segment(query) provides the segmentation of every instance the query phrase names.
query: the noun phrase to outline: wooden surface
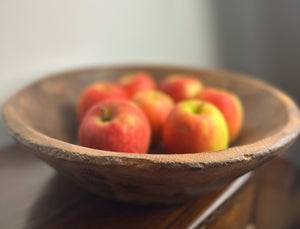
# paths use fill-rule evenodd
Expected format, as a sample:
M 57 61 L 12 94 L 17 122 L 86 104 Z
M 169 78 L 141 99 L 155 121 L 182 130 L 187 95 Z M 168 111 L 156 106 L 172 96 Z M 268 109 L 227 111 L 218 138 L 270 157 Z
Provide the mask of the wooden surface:
M 126 66 L 120 67 L 94 68 L 63 73 L 39 81 L 22 90 L 10 99 L 4 107 L 4 119 L 9 128 L 11 134 L 19 141 L 34 151 L 37 156 L 42 159 L 89 191 L 105 196 L 129 202 L 142 203 L 167 203 L 182 202 L 213 190 L 218 190 L 239 176 L 260 165 L 289 147 L 300 133 L 300 113 L 292 99 L 282 92 L 261 81 L 238 74 L 221 71 L 191 69 L 175 67 L 143 66 Z M 106 80 L 115 81 L 122 75 L 129 72 L 142 70 L 149 72 L 158 81 L 169 74 L 174 73 L 194 75 L 203 81 L 205 85 L 223 88 L 234 92 L 241 98 L 245 111 L 245 122 L 240 136 L 234 146 L 225 150 L 192 154 L 164 154 L 163 149 L 157 148 L 148 154 L 138 154 L 120 153 L 91 149 L 76 145 L 78 124 L 76 120 L 75 108 L 78 97 L 83 88 L 92 82 Z
M 299 194 L 300 188 L 297 182 L 299 175 L 288 160 L 281 158 L 277 158 L 258 169 L 252 178 L 238 188 L 236 192 L 226 197 L 226 201 L 214 209 L 212 213 L 203 218 L 204 213 L 215 203 L 225 190 L 183 204 L 171 206 L 141 206 L 126 204 L 100 198 L 83 190 L 67 179 L 58 174 L 51 168 L 18 145 L 14 145 L 0 151 L 0 228 L 14 229 L 25 228 L 127 228 L 210 228 L 215 229 L 219 228 L 226 229 L 244 228 L 275 229 L 299 228 Z

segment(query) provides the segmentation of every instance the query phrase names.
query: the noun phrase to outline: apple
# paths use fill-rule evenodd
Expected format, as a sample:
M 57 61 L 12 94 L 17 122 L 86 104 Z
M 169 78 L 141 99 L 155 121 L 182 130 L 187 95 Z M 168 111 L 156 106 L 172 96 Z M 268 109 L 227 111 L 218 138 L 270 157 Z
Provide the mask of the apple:
M 215 105 L 222 113 L 227 123 L 229 134 L 230 142 L 232 143 L 238 136 L 242 128 L 243 120 L 243 107 L 241 101 L 237 95 L 229 91 L 219 89 L 210 87 L 205 87 L 196 97 L 196 98 L 207 101 Z
M 127 95 L 123 88 L 116 84 L 107 82 L 98 82 L 92 84 L 85 88 L 81 94 L 80 95 L 79 100 L 77 106 L 77 115 L 79 120 L 82 120 L 85 114 L 88 110 L 91 107 L 95 104 L 106 99 L 114 99 L 112 98 L 121 99 L 127 99 Z
M 127 74 L 122 76 L 119 80 L 120 85 L 123 87 L 127 94 L 129 98 L 131 98 L 138 92 L 143 91 L 147 91 L 156 89 L 156 84 L 151 75 L 145 72 L 136 72 L 134 73 L 129 73 Z
M 168 153 L 173 154 L 200 153 L 198 152 L 221 150 L 227 148 L 229 143 L 229 135 L 226 122 L 221 112 L 211 103 L 199 100 L 186 100 L 176 104 L 167 119 L 163 127 L 163 142 Z
M 150 143 L 151 132 L 150 125 L 143 111 L 136 105 L 128 100 L 112 99 L 107 99 L 98 103 L 91 108 L 84 117 L 80 125 L 78 133 L 78 137 L 80 145 L 83 146 L 97 149 L 120 152 L 146 154 Z
M 154 91 L 145 91 L 135 94 L 132 100 L 135 103 L 142 109 L 149 121 L 151 127 L 152 133 L 152 142 L 157 143 L 161 138 L 162 127 L 166 120 L 170 112 L 174 106 L 174 103 L 171 97 L 166 94 L 162 92 L 157 90 L 152 90 Z
M 195 96 L 202 90 L 203 86 L 202 82 L 199 79 L 194 76 L 190 75 L 185 75 L 175 74 L 167 77 L 163 80 L 161 82 L 159 85 L 159 89 L 172 97 L 175 102 L 179 102 L 179 101 L 191 99 Z

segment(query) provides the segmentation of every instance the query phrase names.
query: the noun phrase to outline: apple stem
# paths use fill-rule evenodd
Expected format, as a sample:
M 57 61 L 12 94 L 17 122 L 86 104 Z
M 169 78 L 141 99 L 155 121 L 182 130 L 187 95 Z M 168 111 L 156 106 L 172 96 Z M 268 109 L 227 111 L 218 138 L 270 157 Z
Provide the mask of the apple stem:
M 109 109 L 102 107 L 101 110 L 102 110 L 103 116 L 102 121 L 105 122 L 112 120 L 111 119 L 111 113 Z
M 200 114 L 202 110 L 205 105 L 205 103 L 203 100 L 200 105 L 196 111 L 197 114 Z

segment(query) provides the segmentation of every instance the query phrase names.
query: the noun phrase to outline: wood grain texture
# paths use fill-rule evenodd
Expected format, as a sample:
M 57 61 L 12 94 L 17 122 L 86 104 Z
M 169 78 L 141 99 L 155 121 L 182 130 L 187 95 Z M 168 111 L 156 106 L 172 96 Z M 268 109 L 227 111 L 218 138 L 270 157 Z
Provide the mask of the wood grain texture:
M 37 229 L 82 228 L 86 229 L 93 228 L 168 228 L 172 229 L 193 228 L 222 229 L 245 228 L 246 224 L 255 225 L 255 229 L 277 228 L 275 229 L 299 228 L 300 192 L 299 173 L 288 159 L 281 156 L 255 170 L 254 176 L 226 198 L 224 202 L 203 218 L 204 212 L 213 205 L 225 190 L 218 191 L 185 203 L 169 206 L 141 206 L 121 203 L 105 199 L 92 194 L 79 187 L 69 180 L 57 173 L 51 168 L 18 145 L 14 145 L 8 148 L 0 150 L 0 228 L 11 229 Z M 200 217 L 204 220 L 199 221 Z
M 128 228 L 132 229 L 139 228 L 154 228 L 161 229 L 170 228 L 174 229 L 191 228 L 213 225 L 222 218 L 221 225 L 224 220 L 230 222 L 221 215 L 228 213 L 234 217 L 229 218 L 232 225 L 246 225 L 251 215 L 248 210 L 252 208 L 247 203 L 253 199 L 255 195 L 253 187 L 255 183 L 253 179 L 248 180 L 244 183 L 236 187 L 232 193 L 225 198 L 223 203 L 214 208 L 212 212 L 204 217 L 202 221 L 197 222 L 197 219 L 203 215 L 203 213 L 215 203 L 217 199 L 225 193 L 226 189 L 219 191 L 186 203 L 169 206 L 142 206 L 127 204 L 105 199 L 92 194 L 79 187 L 69 180 L 57 173 L 51 168 L 18 145 L 15 145 L 0 151 L 0 228 L 13 229 L 37 229 L 82 228 L 86 229 L 97 228 L 109 229 Z M 245 210 L 236 214 L 236 205 L 237 205 Z M 242 198 L 241 202 L 235 201 Z
M 73 179 L 81 186 L 101 196 L 126 201 L 144 204 L 159 203 L 167 204 L 185 201 L 221 188 L 237 177 L 271 159 L 290 146 L 299 134 L 300 126 L 299 110 L 291 98 L 282 92 L 259 80 L 238 74 L 221 71 L 187 69 L 175 67 L 143 66 L 125 66 L 87 69 L 74 71 L 51 76 L 34 83 L 10 98 L 3 109 L 4 119 L 10 132 L 16 139 L 42 159 L 62 173 Z M 173 155 L 165 155 L 163 149 L 157 149 L 150 154 L 143 155 L 120 153 L 90 149 L 76 145 L 76 138 L 78 125 L 75 113 L 75 105 L 82 89 L 89 84 L 96 81 L 115 81 L 121 74 L 140 70 L 147 71 L 153 75 L 158 82 L 169 73 L 181 73 L 192 74 L 200 78 L 206 85 L 218 87 L 230 90 L 238 94 L 243 102 L 245 110 L 245 121 L 241 135 L 234 145 L 225 150 L 193 154 Z
M 297 218 L 299 223 L 299 210 L 294 212 L 289 210 L 292 202 L 291 199 L 295 199 L 292 201 L 296 204 L 298 202 L 294 202 L 297 198 L 294 197 L 295 194 L 298 195 L 298 201 L 299 203 L 299 197 L 300 193 L 299 190 L 293 194 L 293 185 L 298 186 L 300 185 L 299 181 L 299 177 L 296 177 L 296 172 L 291 163 L 287 160 L 273 160 L 272 165 L 276 170 L 274 168 L 272 173 L 266 170 L 271 169 L 267 166 L 260 168 L 260 172 L 264 174 L 264 176 L 260 176 L 257 174 L 255 179 L 258 187 L 257 192 L 257 205 L 255 209 L 254 209 L 256 217 L 256 225 L 257 229 L 270 228 L 274 229 L 278 229 L 293 228 L 291 224 L 288 219 L 293 215 Z M 294 228 L 300 228 L 298 223 L 298 227 Z

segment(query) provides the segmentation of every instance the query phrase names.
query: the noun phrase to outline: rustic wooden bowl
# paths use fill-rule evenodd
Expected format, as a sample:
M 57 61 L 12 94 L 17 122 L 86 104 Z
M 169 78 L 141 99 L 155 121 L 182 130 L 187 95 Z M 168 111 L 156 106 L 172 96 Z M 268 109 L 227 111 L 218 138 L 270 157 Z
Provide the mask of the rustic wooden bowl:
M 236 178 L 262 164 L 290 146 L 299 134 L 300 126 L 300 118 L 299 111 L 292 99 L 280 91 L 259 80 L 238 74 L 221 71 L 201 70 L 173 67 L 149 66 L 125 66 L 123 67 L 110 67 L 79 70 L 55 75 L 38 81 L 23 89 L 8 100 L 3 109 L 4 119 L 12 136 L 22 144 L 31 150 L 40 158 L 62 173 L 71 178 L 84 188 L 101 196 L 129 202 L 145 204 L 165 204 L 181 202 L 223 187 Z M 198 77 L 207 85 L 228 89 L 238 94 L 243 102 L 245 111 L 245 120 L 243 129 L 239 138 L 232 147 L 225 150 L 192 154 L 168 155 L 161 151 L 156 149 L 155 154 L 140 155 L 97 150 L 83 147 L 76 145 L 78 124 L 75 112 L 75 107 L 79 94 L 84 87 L 93 82 L 101 80 L 114 81 L 122 74 L 138 70 L 148 71 L 158 81 L 168 74 L 173 73 L 183 73 L 192 74 Z

